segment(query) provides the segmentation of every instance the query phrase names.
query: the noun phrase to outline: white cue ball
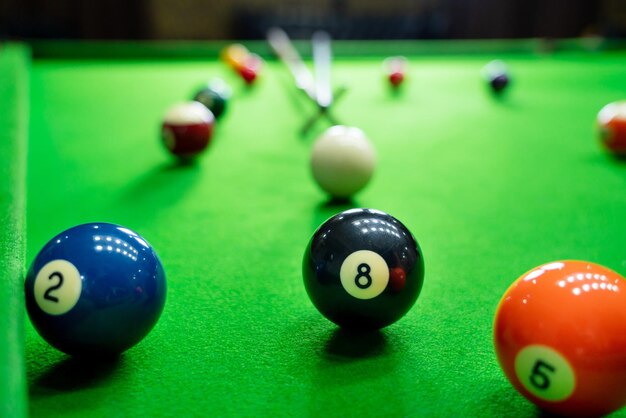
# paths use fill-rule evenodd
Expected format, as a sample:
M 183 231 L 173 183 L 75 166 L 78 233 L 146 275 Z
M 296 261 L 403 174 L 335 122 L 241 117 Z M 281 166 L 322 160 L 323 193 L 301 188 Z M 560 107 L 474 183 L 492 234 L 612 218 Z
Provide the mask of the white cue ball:
M 374 148 L 362 130 L 358 128 L 338 125 L 330 128 L 318 137 L 313 146 L 311 156 L 311 166 L 313 177 L 322 189 L 333 197 L 342 198 L 350 197 L 366 186 L 372 176 L 376 162 L 376 158 Z

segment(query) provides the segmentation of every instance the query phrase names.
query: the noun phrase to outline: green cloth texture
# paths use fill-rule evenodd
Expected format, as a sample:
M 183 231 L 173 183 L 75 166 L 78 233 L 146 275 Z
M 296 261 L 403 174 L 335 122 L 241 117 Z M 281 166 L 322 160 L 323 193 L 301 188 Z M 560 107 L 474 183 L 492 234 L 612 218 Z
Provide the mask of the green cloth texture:
M 4 160 L 0 167 L 0 204 L 2 209 L 0 215 L 0 269 L 3 273 L 0 288 L 0 378 L 0 417 L 22 417 L 26 415 L 26 384 L 24 368 L 24 302 L 22 281 L 24 273 L 25 251 L 25 202 L 26 158 L 28 119 L 28 94 L 30 59 L 30 53 L 27 47 L 15 44 L 0 45 L 0 136 L 0 154 Z
M 626 166 L 601 150 L 594 118 L 603 105 L 626 96 L 626 52 L 567 50 L 548 53 L 504 43 L 493 49 L 476 44 L 471 53 L 411 52 L 406 44 L 387 43 L 386 54 L 407 53 L 409 65 L 406 82 L 395 95 L 384 80 L 380 42 L 371 56 L 365 41 L 359 54 L 334 57 L 333 85 L 346 85 L 349 91 L 334 105 L 333 113 L 342 123 L 363 128 L 377 151 L 377 168 L 370 184 L 349 203 L 332 203 L 312 180 L 309 164 L 311 144 L 329 124 L 322 118 L 307 136 L 298 133 L 316 109 L 294 86 L 290 75 L 281 63 L 267 59 L 257 83 L 250 88 L 218 59 L 218 48 L 200 59 L 146 57 L 154 53 L 155 44 L 146 49 L 124 45 L 124 59 L 113 59 L 116 49 L 107 45 L 104 60 L 91 45 L 88 60 L 76 55 L 82 46 L 57 44 L 47 49 L 35 46 L 35 59 L 29 67 L 25 50 L 3 49 L 1 75 L 12 74 L 25 85 L 0 83 L 9 95 L 1 115 L 16 127 L 1 144 L 13 171 L 3 178 L 10 229 L 3 228 L 3 263 L 12 273 L 2 296 L 11 303 L 0 308 L 3 333 L 8 331 L 3 376 L 9 376 L 0 396 L 12 405 L 7 416 L 24 416 L 26 399 L 33 417 L 301 416 L 306 417 L 537 417 L 541 413 L 510 386 L 495 359 L 491 327 L 498 301 L 513 280 L 537 265 L 560 259 L 586 259 L 624 273 L 626 240 Z M 146 339 L 113 362 L 80 362 L 54 350 L 41 339 L 24 317 L 21 274 L 42 246 L 59 231 L 92 220 L 117 223 L 139 232 L 158 252 L 168 277 L 168 299 L 160 321 Z M 378 332 L 353 336 L 321 317 L 308 299 L 301 278 L 302 253 L 315 229 L 330 216 L 350 207 L 371 207 L 393 214 L 413 232 L 423 250 L 426 270 L 423 290 L 415 306 L 402 320 Z M 223 78 L 234 90 L 226 115 L 217 123 L 211 147 L 194 164 L 178 165 L 160 142 L 160 122 L 169 105 L 192 98 L 196 90 L 215 77 Z M 497 57 L 510 66 L 512 85 L 501 99 L 491 95 L 481 75 L 482 66 Z M 65 47 L 71 57 L 60 58 Z

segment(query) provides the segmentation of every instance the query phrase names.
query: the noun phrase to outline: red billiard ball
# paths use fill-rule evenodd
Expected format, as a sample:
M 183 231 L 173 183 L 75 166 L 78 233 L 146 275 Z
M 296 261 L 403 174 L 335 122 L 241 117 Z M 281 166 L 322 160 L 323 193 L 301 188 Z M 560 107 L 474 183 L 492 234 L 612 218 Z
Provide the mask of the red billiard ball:
M 517 390 L 543 410 L 554 414 L 568 416 L 601 416 L 617 410 L 626 405 L 626 279 L 606 267 L 586 261 L 557 261 L 533 269 L 516 280 L 503 296 L 497 309 L 494 326 L 495 351 L 506 376 Z
M 396 72 L 392 72 L 389 76 L 389 80 L 390 84 L 394 87 L 398 87 L 404 80 L 404 73 L 399 71 L 394 71 Z
M 256 80 L 260 72 L 263 65 L 263 59 L 258 55 L 254 53 L 249 53 L 245 58 L 242 63 L 242 64 L 235 68 L 240 75 L 243 79 L 245 83 L 249 85 L 253 84 Z
M 395 56 L 386 58 L 383 63 L 383 68 L 389 82 L 392 88 L 397 88 L 404 82 L 406 73 L 407 63 L 407 58 L 400 56 Z
M 257 77 L 257 71 L 250 67 L 245 66 L 238 68 L 238 70 L 237 70 L 239 74 L 247 85 L 249 85 L 253 84 Z
M 194 101 L 177 104 L 168 109 L 164 117 L 162 125 L 162 140 L 167 149 L 174 155 L 184 159 L 194 157 L 206 149 L 212 137 L 215 121 L 213 114 L 203 104 Z
M 597 123 L 600 136 L 600 140 L 604 148 L 618 156 L 626 156 L 626 101 L 621 101 L 608 104 L 601 109 L 597 116 Z

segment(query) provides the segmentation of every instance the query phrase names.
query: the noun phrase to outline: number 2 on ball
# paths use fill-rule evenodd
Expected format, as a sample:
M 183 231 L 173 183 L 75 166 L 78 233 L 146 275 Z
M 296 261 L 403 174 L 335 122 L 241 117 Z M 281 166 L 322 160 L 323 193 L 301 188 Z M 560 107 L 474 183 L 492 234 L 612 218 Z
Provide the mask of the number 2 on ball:
M 44 299 L 54 302 L 58 303 L 59 301 L 58 297 L 52 295 L 51 293 L 56 290 L 60 288 L 63 284 L 63 276 L 61 273 L 57 272 L 53 272 L 53 273 L 49 275 L 48 279 L 52 281 L 55 277 L 58 278 L 58 283 L 53 285 L 47 289 L 45 293 L 44 294 Z

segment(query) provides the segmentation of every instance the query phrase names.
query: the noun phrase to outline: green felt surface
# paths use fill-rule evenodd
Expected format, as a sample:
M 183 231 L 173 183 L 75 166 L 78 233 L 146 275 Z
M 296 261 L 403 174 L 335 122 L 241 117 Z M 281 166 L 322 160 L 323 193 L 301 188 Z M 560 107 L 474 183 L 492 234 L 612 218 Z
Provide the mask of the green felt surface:
M 23 339 L 24 303 L 22 282 L 24 271 L 25 245 L 25 186 L 28 113 L 28 74 L 30 62 L 29 49 L 19 45 L 8 45 L 0 48 L 0 124 L 3 128 L 0 132 L 0 153 L 3 157 L 3 163 L 0 167 L 0 225 L 0 269 L 2 273 L 0 292 L 0 339 L 0 417 L 21 417 L 26 415 L 26 381 L 24 377 L 24 352 Z
M 492 320 L 499 298 L 514 279 L 539 264 L 558 259 L 588 259 L 625 273 L 626 221 L 626 167 L 600 151 L 594 126 L 595 114 L 605 103 L 625 97 L 624 52 L 566 52 L 547 55 L 519 51 L 514 53 L 458 55 L 413 55 L 405 90 L 392 96 L 382 81 L 380 58 L 337 59 L 333 68 L 335 85 L 347 83 L 351 90 L 336 106 L 335 114 L 342 122 L 363 128 L 377 149 L 378 167 L 371 184 L 349 205 L 331 205 L 313 183 L 308 169 L 309 147 L 324 123 L 304 139 L 297 133 L 314 109 L 294 90 L 288 72 L 277 62 L 267 62 L 260 82 L 249 90 L 219 62 L 176 60 L 36 60 L 31 71 L 28 170 L 27 261 L 55 232 L 85 221 L 105 221 L 123 224 L 142 234 L 157 249 L 168 275 L 168 300 L 160 323 L 144 341 L 113 363 L 81 364 L 51 349 L 27 326 L 25 355 L 30 409 L 32 416 L 495 416 L 538 416 L 538 411 L 511 388 L 497 365 L 492 345 Z M 305 295 L 300 272 L 303 251 L 311 234 L 324 219 L 351 206 L 373 207 L 394 214 L 412 230 L 424 252 L 426 273 L 423 291 L 414 309 L 397 323 L 377 333 L 357 337 L 340 331 L 317 313 Z M 195 88 L 213 76 L 221 76 L 235 88 L 229 111 L 217 127 L 213 147 L 194 166 L 178 166 L 167 156 L 158 139 L 160 117 L 170 104 L 191 96 Z M 483 86 L 479 70 L 488 60 L 498 57 L 510 64 L 514 83 L 506 100 L 495 100 Z

